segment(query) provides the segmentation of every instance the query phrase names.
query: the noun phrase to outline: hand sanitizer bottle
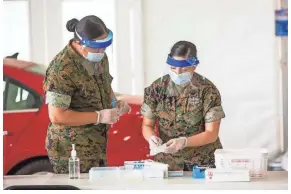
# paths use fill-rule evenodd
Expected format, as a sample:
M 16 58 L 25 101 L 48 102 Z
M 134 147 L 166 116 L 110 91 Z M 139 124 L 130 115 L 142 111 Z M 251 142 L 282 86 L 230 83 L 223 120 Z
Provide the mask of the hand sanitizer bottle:
M 80 161 L 78 157 L 77 158 L 77 154 L 75 148 L 75 144 L 72 144 L 71 158 L 70 156 L 69 161 L 69 178 L 72 179 L 80 179 Z

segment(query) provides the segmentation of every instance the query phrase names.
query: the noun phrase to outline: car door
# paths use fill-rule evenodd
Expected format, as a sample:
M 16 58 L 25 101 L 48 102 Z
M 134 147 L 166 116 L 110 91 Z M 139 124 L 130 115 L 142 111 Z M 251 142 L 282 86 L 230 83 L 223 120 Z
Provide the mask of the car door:
M 15 148 L 13 146 L 15 142 L 22 134 L 25 129 L 32 121 L 35 118 L 36 114 L 39 110 L 40 103 L 41 99 L 34 91 L 22 83 L 10 77 L 4 75 L 4 79 L 3 81 L 4 85 L 3 98 L 4 102 L 3 103 L 3 135 L 4 151 L 3 149 L 4 155 L 4 166 L 8 156 L 12 153 Z
M 108 166 L 120 166 L 124 164 L 124 161 L 141 160 L 148 159 L 152 159 L 154 158 L 149 156 L 149 147 L 147 142 L 144 138 L 142 134 L 142 122 L 143 118 L 140 112 L 140 105 L 130 104 L 131 108 L 131 112 L 122 116 L 118 122 L 112 125 L 108 133 L 107 156 L 107 162 Z

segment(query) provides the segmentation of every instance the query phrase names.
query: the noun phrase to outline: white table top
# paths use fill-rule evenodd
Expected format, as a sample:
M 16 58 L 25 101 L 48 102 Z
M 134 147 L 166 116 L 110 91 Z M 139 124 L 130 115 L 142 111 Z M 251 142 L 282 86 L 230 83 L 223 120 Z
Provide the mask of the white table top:
M 70 185 L 75 186 L 81 189 L 92 190 L 104 189 L 109 190 L 116 189 L 120 190 L 125 189 L 135 189 L 139 190 L 144 189 L 152 189 L 156 190 L 163 189 L 176 189 L 180 190 L 187 189 L 213 189 L 217 190 L 221 189 L 225 190 L 230 189 L 237 189 L 241 190 L 248 189 L 275 189 L 277 190 L 288 189 L 288 172 L 284 171 L 270 171 L 267 178 L 263 179 L 252 180 L 251 182 L 207 182 L 203 179 L 193 179 L 191 176 L 191 172 L 185 172 L 183 177 L 170 177 L 166 179 L 158 179 L 136 180 L 129 179 L 123 180 L 118 180 L 114 179 L 108 180 L 95 180 L 93 181 L 89 180 L 88 174 L 82 174 L 81 179 L 73 180 L 69 179 L 67 175 L 54 174 L 40 175 L 26 175 L 8 176 L 4 176 L 3 184 L 4 182 L 3 189 L 9 186 L 18 185 Z

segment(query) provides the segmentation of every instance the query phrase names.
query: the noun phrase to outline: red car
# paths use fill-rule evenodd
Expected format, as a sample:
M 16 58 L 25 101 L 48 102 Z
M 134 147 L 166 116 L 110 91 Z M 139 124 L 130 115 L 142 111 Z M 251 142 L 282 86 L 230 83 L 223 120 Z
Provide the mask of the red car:
M 42 84 L 44 79 L 46 67 L 29 62 L 17 60 L 17 53 L 14 56 L 5 58 L 3 61 L 4 70 L 3 81 L 3 118 L 4 168 L 4 175 L 23 174 L 34 174 L 40 172 L 53 172 L 47 156 L 47 152 L 45 148 L 45 140 L 47 129 L 49 123 L 48 110 L 44 97 L 44 92 L 42 88 Z M 114 124 L 109 130 L 107 151 L 108 166 L 121 166 L 125 160 L 134 160 L 149 159 L 148 155 L 149 151 L 148 144 L 144 139 L 141 132 L 142 117 L 139 111 L 142 101 L 142 97 L 138 96 L 124 95 L 118 95 L 118 98 L 127 101 L 130 105 L 132 109 L 131 113 L 122 116 L 118 123 Z

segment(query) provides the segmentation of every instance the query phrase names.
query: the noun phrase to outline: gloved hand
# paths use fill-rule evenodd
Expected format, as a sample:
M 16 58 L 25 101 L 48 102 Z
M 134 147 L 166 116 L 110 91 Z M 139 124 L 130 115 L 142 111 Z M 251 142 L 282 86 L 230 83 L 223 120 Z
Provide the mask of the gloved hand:
M 119 112 L 117 108 L 112 108 L 114 109 L 106 109 L 99 111 L 99 123 L 108 124 L 112 124 L 116 123 L 119 119 Z
M 151 136 L 149 139 L 149 148 L 152 149 L 161 145 L 162 145 L 163 142 L 162 141 L 159 137 L 155 136 Z
M 124 115 L 126 113 L 130 113 L 131 109 L 129 105 L 124 101 L 121 101 L 121 100 L 117 102 L 117 108 L 118 106 L 120 116 Z
M 180 137 L 178 138 L 173 139 L 169 140 L 166 144 L 167 146 L 164 151 L 166 153 L 168 153 L 173 154 L 185 148 L 187 144 L 187 138 L 185 137 Z

